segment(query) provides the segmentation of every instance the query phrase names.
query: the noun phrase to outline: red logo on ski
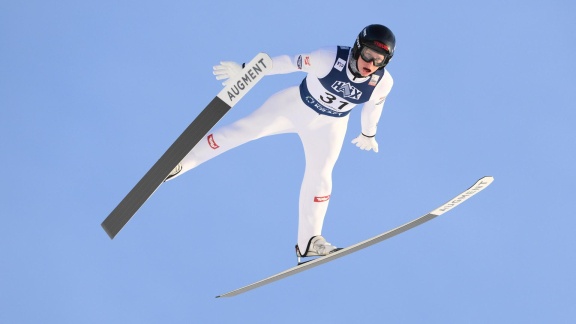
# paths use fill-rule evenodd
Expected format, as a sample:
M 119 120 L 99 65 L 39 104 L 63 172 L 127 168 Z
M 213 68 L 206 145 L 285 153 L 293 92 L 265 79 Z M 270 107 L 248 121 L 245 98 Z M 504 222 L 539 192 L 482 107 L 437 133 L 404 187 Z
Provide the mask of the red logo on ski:
M 210 134 L 207 138 L 209 146 L 213 149 L 218 149 L 219 147 L 215 141 L 213 137 L 213 134 Z
M 329 200 L 330 199 L 330 195 L 326 195 L 328 196 L 318 196 L 314 197 L 314 202 L 325 202 Z

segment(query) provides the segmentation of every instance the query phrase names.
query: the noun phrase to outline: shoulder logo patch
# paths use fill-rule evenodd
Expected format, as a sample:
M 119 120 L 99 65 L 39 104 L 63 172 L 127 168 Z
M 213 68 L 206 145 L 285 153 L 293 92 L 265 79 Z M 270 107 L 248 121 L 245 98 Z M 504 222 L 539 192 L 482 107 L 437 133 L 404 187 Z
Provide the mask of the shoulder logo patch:
M 338 70 L 338 71 L 342 71 L 346 64 L 346 61 L 344 59 L 340 58 L 335 62 L 334 68 Z
M 374 76 L 373 74 L 369 83 L 370 86 L 375 86 L 378 82 L 380 77 L 379 76 L 374 74 Z

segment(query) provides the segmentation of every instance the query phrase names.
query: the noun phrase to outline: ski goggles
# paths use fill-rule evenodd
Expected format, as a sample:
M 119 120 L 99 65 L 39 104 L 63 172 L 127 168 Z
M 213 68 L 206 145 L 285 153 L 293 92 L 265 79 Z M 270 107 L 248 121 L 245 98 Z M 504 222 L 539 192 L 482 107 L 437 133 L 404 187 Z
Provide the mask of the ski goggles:
M 388 56 L 386 55 L 381 54 L 372 49 L 368 47 L 363 47 L 363 48 L 360 53 L 361 58 L 368 63 L 371 62 L 377 67 L 382 67 L 386 65 Z

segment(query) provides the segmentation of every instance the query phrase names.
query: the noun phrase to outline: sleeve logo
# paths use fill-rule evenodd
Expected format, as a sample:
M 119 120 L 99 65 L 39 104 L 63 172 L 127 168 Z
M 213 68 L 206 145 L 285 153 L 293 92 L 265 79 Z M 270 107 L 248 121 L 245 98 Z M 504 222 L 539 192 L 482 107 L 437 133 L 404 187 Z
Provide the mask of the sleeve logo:
M 326 195 L 328 196 L 318 196 L 314 197 L 314 202 L 325 202 L 329 200 L 330 199 L 330 195 Z

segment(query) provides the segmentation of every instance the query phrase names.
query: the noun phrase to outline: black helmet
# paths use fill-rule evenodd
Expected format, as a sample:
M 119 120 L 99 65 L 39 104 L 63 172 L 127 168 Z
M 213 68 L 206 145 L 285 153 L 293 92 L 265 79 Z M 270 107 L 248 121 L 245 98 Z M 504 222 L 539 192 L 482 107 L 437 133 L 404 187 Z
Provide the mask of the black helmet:
M 391 30 L 383 25 L 375 24 L 366 27 L 361 31 L 356 40 L 352 52 L 353 58 L 357 60 L 363 48 L 368 47 L 385 56 L 384 66 L 380 67 L 382 68 L 388 63 L 394 54 L 395 44 L 395 37 Z

